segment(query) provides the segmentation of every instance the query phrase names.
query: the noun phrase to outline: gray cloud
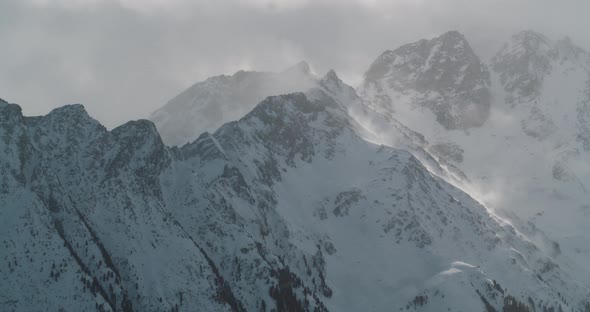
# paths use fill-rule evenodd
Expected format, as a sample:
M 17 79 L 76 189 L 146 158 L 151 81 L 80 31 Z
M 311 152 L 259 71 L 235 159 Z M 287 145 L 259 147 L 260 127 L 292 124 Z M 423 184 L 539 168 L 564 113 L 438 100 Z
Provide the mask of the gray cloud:
M 241 69 L 279 71 L 305 58 L 319 74 L 334 68 L 348 83 L 358 83 L 363 73 L 375 57 L 385 50 L 426 37 L 431 37 L 453 28 L 464 33 L 482 57 L 489 57 L 511 33 L 524 29 L 535 29 L 553 38 L 568 35 L 583 48 L 590 49 L 586 12 L 590 12 L 590 1 L 506 0 L 287 0 L 283 1 L 255 0 L 214 1 L 154 0 L 6 0 L 0 2 L 0 97 L 21 104 L 26 114 L 42 114 L 55 107 L 70 103 L 83 103 L 92 115 L 111 128 L 129 119 L 142 118 L 193 83 L 212 75 L 229 74 Z

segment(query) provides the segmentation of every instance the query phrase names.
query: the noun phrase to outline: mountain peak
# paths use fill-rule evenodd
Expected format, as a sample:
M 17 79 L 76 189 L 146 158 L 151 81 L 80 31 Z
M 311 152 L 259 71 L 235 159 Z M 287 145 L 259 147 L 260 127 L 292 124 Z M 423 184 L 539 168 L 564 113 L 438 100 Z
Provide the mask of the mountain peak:
M 234 81 L 240 81 L 246 78 L 247 76 L 252 75 L 258 73 L 254 71 L 239 70 L 230 77 L 236 80 Z M 215 76 L 214 79 L 217 77 L 225 78 L 227 76 Z
M 512 36 L 511 40 L 513 41 L 517 41 L 529 43 L 539 43 L 550 44 L 551 40 L 544 35 L 539 32 L 533 30 L 527 29 L 529 30 L 523 30 L 513 35 Z
M 21 120 L 22 116 L 22 109 L 19 105 L 15 104 L 11 104 L 5 101 L 0 99 L 0 124 L 1 124 L 10 120 L 16 121 L 17 120 Z
M 448 53 L 459 54 L 463 54 L 474 55 L 474 53 L 469 44 L 469 43 L 464 35 L 458 31 L 454 30 L 445 33 L 431 40 L 435 42 L 441 42 L 440 47 L 441 51 L 445 51 Z
M 412 90 L 420 94 L 417 104 L 430 108 L 437 117 L 437 121 L 446 128 L 450 129 L 474 127 L 480 126 L 486 120 L 489 113 L 490 100 L 488 87 L 490 83 L 489 71 L 472 49 L 464 35 L 456 31 L 450 31 L 430 40 L 425 39 L 404 45 L 392 51 L 386 51 L 373 63 L 365 75 L 365 85 L 362 87 L 368 90 L 385 90 L 390 89 L 394 92 L 406 93 Z M 385 100 L 384 106 L 392 106 L 391 101 Z
M 549 42 L 549 39 L 544 35 L 534 30 L 523 30 L 513 35 L 512 38 L 513 40 L 530 41 L 542 41 Z
M 339 77 L 337 76 L 336 72 L 332 69 L 330 69 L 324 76 L 322 79 L 322 81 L 332 81 L 339 82 L 341 81 Z
M 164 141 L 169 145 L 181 145 L 194 141 L 202 132 L 213 132 L 225 122 L 237 120 L 242 117 L 268 96 L 305 91 L 316 85 L 317 79 L 306 62 L 302 61 L 281 72 L 238 71 L 232 76 L 218 76 L 193 85 L 169 101 L 161 108 L 155 111 L 150 118 L 156 125 Z
M 570 37 L 566 36 L 555 42 L 555 49 L 561 60 L 568 60 L 576 62 L 581 60 L 581 63 L 577 63 L 585 67 L 590 69 L 590 53 L 574 43 Z
M 458 31 L 456 30 L 452 30 L 445 33 L 434 39 L 446 40 L 461 41 L 467 41 L 464 35 Z
M 74 114 L 79 115 L 84 115 L 88 116 L 88 114 L 85 108 L 82 104 L 69 104 L 54 109 L 48 114 L 66 114 L 70 115 Z
M 87 112 L 85 108 L 82 104 L 69 104 L 54 109 L 47 114 L 46 117 L 49 120 L 54 120 L 57 122 L 79 122 L 97 124 L 99 123 L 91 117 Z
M 506 102 L 512 104 L 531 101 L 540 94 L 542 87 L 544 76 L 550 73 L 552 69 L 552 62 L 558 58 L 558 51 L 554 48 L 554 44 L 545 36 L 537 32 L 530 30 L 526 30 L 513 35 L 507 43 L 505 43 L 492 59 L 492 69 L 500 74 L 500 79 L 507 93 Z
M 515 34 L 509 39 L 497 53 L 492 60 L 493 63 L 499 63 L 507 59 L 524 59 L 522 61 L 548 63 L 557 59 L 575 61 L 582 55 L 589 55 L 589 53 L 575 44 L 570 37 L 566 36 L 556 41 L 551 40 L 547 36 L 532 30 L 526 30 Z M 551 64 L 544 64 L 548 66 Z
M 380 79 L 388 72 L 387 67 L 409 67 L 404 70 L 407 74 L 414 74 L 420 71 L 424 71 L 435 70 L 438 65 L 454 59 L 469 61 L 472 59 L 478 59 L 473 51 L 464 35 L 457 31 L 453 30 L 432 39 L 423 39 L 416 42 L 403 45 L 394 50 L 388 50 L 382 53 L 365 74 L 366 79 Z M 445 57 L 445 61 L 440 59 Z
M 116 133 L 117 132 L 138 132 L 154 134 L 158 134 L 156 127 L 152 121 L 145 119 L 140 119 L 138 120 L 132 120 L 125 123 L 115 128 L 112 132 Z
M 518 55 L 522 54 L 527 55 L 532 53 L 537 54 L 550 54 L 552 49 L 552 43 L 546 36 L 535 31 L 530 30 L 526 30 L 520 32 L 513 35 L 503 49 L 507 53 L 515 54 Z

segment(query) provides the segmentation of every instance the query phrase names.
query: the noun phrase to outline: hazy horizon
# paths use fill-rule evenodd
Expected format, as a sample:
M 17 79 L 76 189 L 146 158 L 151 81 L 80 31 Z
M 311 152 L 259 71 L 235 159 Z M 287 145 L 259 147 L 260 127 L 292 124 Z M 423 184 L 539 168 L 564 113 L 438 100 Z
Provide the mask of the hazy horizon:
M 284 1 L 260 0 L 212 1 L 58 0 L 29 0 L 21 1 L 7 0 L 0 4 L 0 39 L 4 44 L 0 54 L 0 98 L 19 104 L 27 115 L 45 114 L 53 108 L 72 103 L 82 103 L 91 115 L 110 128 L 132 119 L 144 118 L 189 86 L 210 76 L 233 73 L 239 70 L 280 71 L 302 60 L 307 61 L 319 76 L 333 68 L 346 83 L 356 86 L 371 63 L 383 51 L 425 38 L 431 38 L 452 29 L 463 32 L 481 58 L 489 58 L 511 34 L 526 29 L 533 29 L 556 39 L 566 35 L 583 48 L 590 49 L 590 39 L 577 30 L 585 28 L 584 7 L 590 10 L 590 3 L 582 1 L 568 1 L 557 3 L 546 1 L 477 1 L 451 0 L 445 1 L 375 0 L 325 1 L 289 0 Z

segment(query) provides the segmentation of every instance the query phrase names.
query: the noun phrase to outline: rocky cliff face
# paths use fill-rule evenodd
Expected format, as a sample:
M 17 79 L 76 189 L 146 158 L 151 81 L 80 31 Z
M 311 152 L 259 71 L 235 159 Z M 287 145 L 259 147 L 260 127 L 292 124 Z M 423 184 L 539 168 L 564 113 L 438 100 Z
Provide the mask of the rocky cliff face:
M 491 60 L 491 66 L 498 75 L 500 82 L 506 93 L 505 102 L 514 105 L 533 101 L 538 99 L 542 94 L 545 77 L 560 70 L 560 66 L 565 64 L 581 66 L 586 69 L 590 68 L 590 58 L 589 54 L 573 44 L 568 37 L 554 42 L 542 34 L 532 31 L 522 31 L 511 37 Z
M 396 103 L 397 97 L 405 95 L 410 97 L 412 104 L 430 110 L 436 117 L 437 122 L 447 129 L 462 129 L 480 126 L 488 119 L 490 104 L 490 76 L 487 68 L 476 55 L 463 35 L 456 31 L 452 31 L 430 40 L 423 40 L 402 46 L 394 50 L 385 51 L 370 67 L 365 75 L 365 81 L 360 89 L 361 95 L 369 96 L 381 106 L 386 109 L 399 109 Z
M 0 102 L 0 213 L 3 221 L 0 277 L 6 282 L 0 288 L 1 310 L 30 311 L 67 309 L 117 311 L 192 311 L 197 308 L 212 311 L 345 311 L 403 309 L 434 311 L 444 307 L 455 310 L 499 310 L 521 305 L 529 309 L 547 307 L 575 312 L 587 306 L 588 291 L 524 236 L 466 194 L 430 172 L 419 159 L 406 151 L 366 141 L 368 130 L 357 119 L 362 100 L 331 71 L 309 92 L 268 97 L 240 120 L 223 125 L 213 133 L 206 132 L 184 147 L 166 148 L 151 121 L 133 121 L 109 131 L 88 116 L 80 105 L 67 106 L 40 117 L 24 117 L 17 105 Z M 417 144 L 419 137 L 400 127 L 411 141 Z M 437 161 L 430 158 L 426 164 L 430 167 Z
M 542 90 L 543 81 L 545 76 L 551 73 L 552 67 L 552 62 L 557 59 L 557 51 L 552 47 L 549 39 L 541 34 L 531 31 L 523 31 L 513 36 L 492 59 L 492 68 L 499 74 L 501 83 L 507 93 L 506 102 L 510 104 L 514 104 L 522 102 L 528 102 L 538 97 Z

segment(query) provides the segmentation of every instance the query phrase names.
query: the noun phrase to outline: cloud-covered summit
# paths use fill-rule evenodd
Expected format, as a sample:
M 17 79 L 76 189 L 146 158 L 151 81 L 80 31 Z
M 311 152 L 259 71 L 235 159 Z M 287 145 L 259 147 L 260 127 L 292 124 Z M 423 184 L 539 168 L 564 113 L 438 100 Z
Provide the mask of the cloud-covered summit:
M 302 59 L 307 60 L 319 74 L 333 68 L 349 84 L 356 85 L 361 81 L 363 72 L 381 51 L 423 38 L 431 38 L 448 29 L 456 29 L 465 34 L 480 57 L 485 58 L 512 34 L 523 29 L 534 29 L 556 39 L 567 34 L 584 49 L 590 50 L 590 38 L 584 32 L 589 26 L 585 15 L 590 9 L 590 2 L 575 0 L 560 1 L 458 0 L 433 1 L 337 0 L 252 0 L 202 1 L 76 0 L 8 0 L 0 2 L 0 93 L 6 101 L 22 103 L 26 114 L 43 114 L 58 106 L 69 103 L 84 103 L 91 114 L 111 128 L 128 120 L 147 117 L 149 113 L 195 82 L 220 74 L 231 74 L 239 70 L 278 71 Z

